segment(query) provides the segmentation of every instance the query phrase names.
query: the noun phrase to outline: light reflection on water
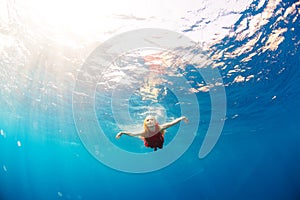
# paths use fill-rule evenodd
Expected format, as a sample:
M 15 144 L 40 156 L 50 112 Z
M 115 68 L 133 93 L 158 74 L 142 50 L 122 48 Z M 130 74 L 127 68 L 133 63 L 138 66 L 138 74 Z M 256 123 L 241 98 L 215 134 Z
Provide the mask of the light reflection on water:
M 71 92 L 76 78 L 77 72 L 91 51 L 104 40 L 120 32 L 128 30 L 129 27 L 120 28 L 120 24 L 124 25 L 124 22 L 136 23 L 134 27 L 141 28 L 140 22 L 150 21 L 149 25 L 155 22 L 160 26 L 163 22 L 166 28 L 172 28 L 172 24 L 167 19 L 173 19 L 184 20 L 174 29 L 184 33 L 199 41 L 203 50 L 209 55 L 210 59 L 206 65 L 220 68 L 226 81 L 225 86 L 252 81 L 253 82 L 261 81 L 267 69 L 256 70 L 246 64 L 254 57 L 269 51 L 276 51 L 278 47 L 284 40 L 284 35 L 287 31 L 291 32 L 295 30 L 293 26 L 286 28 L 291 23 L 297 23 L 299 15 L 299 2 L 295 2 L 286 8 L 279 6 L 283 2 L 279 0 L 253 2 L 249 7 L 243 7 L 239 4 L 233 2 L 222 8 L 211 2 L 207 2 L 197 9 L 191 4 L 186 3 L 184 8 L 177 7 L 173 10 L 181 10 L 182 16 L 169 16 L 161 10 L 157 10 L 161 17 L 162 22 L 158 23 L 159 16 L 153 18 L 151 11 L 143 14 L 140 9 L 131 10 L 134 14 L 128 14 L 128 5 L 119 10 L 114 6 L 113 2 L 107 7 L 93 6 L 93 2 L 77 2 L 70 5 L 68 1 L 60 2 L 31 1 L 25 2 L 7 0 L 1 2 L 0 47 L 1 65 L 0 69 L 1 87 L 1 103 L 11 115 L 22 117 L 20 111 L 24 100 L 32 107 L 32 112 L 47 112 L 51 110 L 55 112 L 71 100 Z M 133 72 L 131 77 L 138 76 L 143 72 L 143 63 L 151 68 L 152 75 L 148 76 L 142 74 L 142 79 L 140 91 L 145 99 L 150 98 L 154 101 L 160 91 L 156 86 L 164 82 L 172 83 L 168 79 L 173 76 L 182 75 L 168 67 L 178 62 L 177 68 L 185 65 L 167 52 L 149 53 L 140 59 L 135 55 L 128 55 L 121 60 L 116 61 L 111 68 L 122 65 L 128 73 Z M 122 77 L 122 71 L 118 70 L 118 73 L 113 72 L 105 74 L 106 83 L 98 83 L 106 85 L 103 90 L 108 88 Z M 215 85 L 199 83 L 188 90 L 193 93 L 209 92 Z M 232 25 L 224 26 L 222 30 L 213 28 L 219 23 L 219 19 L 230 21 Z M 231 45 L 225 43 L 224 47 L 220 48 L 221 40 L 225 35 L 226 41 L 231 41 Z M 239 59 L 240 63 L 231 66 L 231 60 Z M 197 54 L 200 50 L 196 47 L 188 50 Z M 272 31 L 266 34 L 264 26 L 269 26 Z M 89 10 L 90 14 L 86 16 L 77 14 Z M 243 16 L 243 12 L 252 11 L 255 14 Z M 214 38 L 208 37 L 203 41 L 203 35 L 210 36 L 214 34 Z M 234 41 L 243 44 L 236 47 Z M 282 73 L 286 68 L 282 67 L 278 72 Z M 121 80 L 128 83 L 130 88 L 130 80 Z M 163 78 L 163 74 L 168 74 L 168 78 Z M 144 7 L 138 3 L 137 7 Z M 87 24 L 85 20 L 91 20 Z M 214 29 L 215 33 L 209 33 Z M 238 15 L 243 17 L 238 19 Z M 133 66 L 132 61 L 136 61 Z M 196 65 L 202 63 L 192 63 Z
M 274 69 L 255 67 L 249 64 L 254 57 L 271 54 L 286 40 L 284 34 L 295 32 L 295 25 L 299 20 L 299 2 L 290 3 L 289 7 L 282 7 L 285 3 L 280 0 L 246 2 L 243 8 L 242 3 L 232 2 L 221 7 L 212 2 L 206 2 L 196 10 L 194 4 L 185 4 L 186 7 L 177 7 L 173 10 L 181 10 L 182 16 L 167 15 L 162 7 L 155 11 L 142 12 L 143 5 L 137 4 L 140 9 L 129 9 L 127 4 L 121 9 L 115 7 L 113 2 L 105 7 L 95 6 L 94 2 L 82 2 L 72 3 L 72 8 L 69 1 L 60 2 L 32 1 L 24 2 L 7 0 L 1 1 L 0 24 L 0 52 L 1 103 L 12 118 L 23 118 L 22 108 L 25 101 L 31 108 L 32 115 L 36 116 L 38 112 L 45 113 L 64 113 L 64 107 L 71 103 L 71 93 L 76 79 L 77 71 L 94 48 L 106 39 L 118 33 L 134 28 L 146 27 L 155 24 L 159 26 L 163 24 L 167 28 L 182 32 L 198 42 L 201 49 L 197 47 L 191 47 L 190 52 L 208 54 L 209 60 L 191 64 L 201 67 L 206 66 L 218 67 L 223 75 L 226 87 L 247 82 L 254 83 L 264 81 Z M 129 88 L 133 85 L 134 77 L 141 76 L 141 87 L 139 91 L 143 96 L 143 100 L 150 99 L 157 102 L 157 97 L 161 90 L 157 86 L 167 82 L 173 85 L 171 77 L 182 76 L 169 66 L 183 68 L 187 63 L 183 63 L 177 58 L 167 52 L 157 52 L 149 52 L 144 55 L 128 55 L 114 62 L 111 67 L 112 71 L 107 71 L 100 85 L 105 86 L 102 91 L 108 89 L 121 79 Z M 207 93 L 217 85 L 199 82 L 187 91 L 193 93 Z M 224 19 L 232 25 L 221 25 L 222 29 L 214 29 Z M 267 56 L 265 62 L 267 63 L 276 58 L 276 54 L 271 57 Z M 283 74 L 287 67 L 277 69 L 278 74 Z M 85 10 L 89 10 L 90 14 L 86 15 L 78 15 Z M 174 19 L 179 21 L 179 25 L 173 26 Z M 152 71 L 146 75 L 145 66 Z M 141 26 L 141 22 L 146 21 L 150 23 Z M 123 79 L 126 73 L 131 75 Z M 239 116 L 239 113 L 235 113 L 231 116 Z M 161 16 L 152 17 L 155 13 Z M 290 55 L 296 54 L 291 50 Z M 128 26 L 123 22 L 129 22 Z M 297 38 L 291 38 L 296 42 Z M 119 70 L 121 65 L 123 70 Z M 273 94 L 271 98 L 277 95 Z

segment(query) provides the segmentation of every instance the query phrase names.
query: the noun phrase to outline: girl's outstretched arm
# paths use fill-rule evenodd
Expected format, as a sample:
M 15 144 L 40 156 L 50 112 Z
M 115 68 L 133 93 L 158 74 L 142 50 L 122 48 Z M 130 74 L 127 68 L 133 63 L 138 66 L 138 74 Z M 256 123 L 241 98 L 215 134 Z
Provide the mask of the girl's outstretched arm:
M 121 136 L 122 135 L 124 134 L 129 136 L 136 137 L 142 136 L 144 133 L 133 133 L 123 131 L 119 132 L 116 136 L 116 137 L 118 140 Z
M 178 123 L 182 120 L 184 120 L 187 124 L 188 122 L 188 118 L 187 118 L 184 116 L 181 117 L 176 119 L 170 122 L 160 125 L 162 131 L 163 130 L 164 130 L 172 126 L 173 126 Z

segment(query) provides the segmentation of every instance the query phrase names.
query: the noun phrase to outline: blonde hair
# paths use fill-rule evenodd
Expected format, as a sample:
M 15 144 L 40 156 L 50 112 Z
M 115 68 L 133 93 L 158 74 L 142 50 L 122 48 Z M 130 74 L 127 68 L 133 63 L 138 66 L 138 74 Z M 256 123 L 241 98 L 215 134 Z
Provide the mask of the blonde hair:
M 148 127 L 146 123 L 147 117 L 146 117 L 143 123 L 144 131 L 146 132 L 150 132 Z M 155 120 L 155 125 L 158 129 L 159 125 L 159 124 L 154 116 L 147 116 L 149 117 L 153 117 Z M 163 130 L 159 132 L 161 132 L 161 134 L 163 134 L 165 133 L 165 130 Z

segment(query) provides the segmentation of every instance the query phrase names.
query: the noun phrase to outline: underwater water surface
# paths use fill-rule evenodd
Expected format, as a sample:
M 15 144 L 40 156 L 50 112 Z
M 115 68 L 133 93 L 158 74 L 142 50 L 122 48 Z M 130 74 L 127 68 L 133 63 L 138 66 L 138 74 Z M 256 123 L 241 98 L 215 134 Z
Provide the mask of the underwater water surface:
M 92 1 L 24 1 L 0 0 L 0 199 L 166 199 L 275 199 L 296 200 L 300 198 L 300 125 L 299 120 L 300 106 L 300 41 L 300 2 L 295 0 L 246 1 L 190 1 L 158 2 L 112 1 L 106 5 Z M 92 54 L 108 40 L 117 45 L 126 41 L 116 41 L 118 35 L 142 28 L 163 28 L 185 36 L 194 41 L 193 45 L 171 51 L 157 47 L 136 48 L 113 57 L 107 53 Z M 184 115 L 189 119 L 188 125 L 183 122 L 167 130 L 165 137 L 165 147 L 157 152 L 145 147 L 140 139 L 123 136 L 118 140 L 114 137 L 120 130 L 141 131 L 144 117 L 150 114 L 155 115 L 159 122 L 163 123 Z M 113 152 L 114 148 L 131 155 L 143 156 L 147 159 L 154 157 L 153 166 L 157 166 L 166 160 L 156 157 L 171 152 L 164 157 L 173 157 L 179 151 L 176 159 L 162 167 L 144 172 L 125 172 L 122 163 L 138 170 L 145 163 L 130 160 Z M 206 154 L 199 155 L 200 148 L 209 140 L 215 140 Z M 97 132 L 102 132 L 112 147 L 101 146 Z M 98 55 L 112 59 L 106 68 L 101 67 L 105 59 L 96 60 Z M 119 163 L 119 168 L 103 163 L 102 159 Z M 177 44 L 180 38 L 172 38 L 168 43 Z M 161 41 L 162 34 L 148 40 Z M 86 66 L 90 67 L 88 73 L 82 69 Z M 218 71 L 218 77 L 213 77 L 213 71 Z M 221 118 L 215 119 L 215 113 L 220 114 Z M 217 92 L 224 90 L 225 97 Z M 95 82 L 91 90 L 87 88 Z M 213 78 L 207 80 L 209 74 Z

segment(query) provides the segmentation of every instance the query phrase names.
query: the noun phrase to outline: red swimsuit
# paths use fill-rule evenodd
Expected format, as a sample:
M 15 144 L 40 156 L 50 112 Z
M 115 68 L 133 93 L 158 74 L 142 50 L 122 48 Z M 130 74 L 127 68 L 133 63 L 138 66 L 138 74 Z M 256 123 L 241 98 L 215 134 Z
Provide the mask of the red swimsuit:
M 164 137 L 162 133 L 160 132 L 157 133 L 150 137 L 144 138 L 144 145 L 147 147 L 154 148 L 155 152 L 157 149 L 157 147 L 161 149 L 163 146 L 164 141 Z

